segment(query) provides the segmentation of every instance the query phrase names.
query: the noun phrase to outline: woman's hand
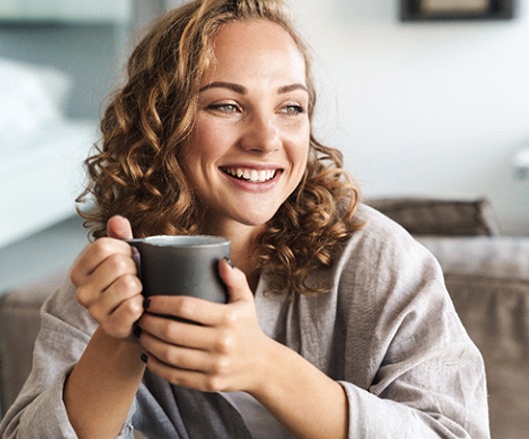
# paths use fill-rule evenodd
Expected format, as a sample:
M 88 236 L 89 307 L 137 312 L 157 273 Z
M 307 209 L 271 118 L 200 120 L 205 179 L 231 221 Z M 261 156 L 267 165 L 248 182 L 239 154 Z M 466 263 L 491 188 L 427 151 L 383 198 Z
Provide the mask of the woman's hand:
M 153 296 L 144 314 L 137 324 L 142 330 L 139 342 L 148 353 L 147 367 L 154 373 L 176 385 L 188 387 L 207 392 L 244 390 L 249 392 L 256 384 L 256 380 L 264 378 L 259 374 L 259 365 L 262 364 L 267 351 L 266 347 L 271 341 L 262 331 L 258 323 L 253 295 L 242 271 L 231 267 L 225 259 L 219 262 L 219 272 L 228 289 L 229 297 L 229 304 L 219 304 L 191 297 L 175 296 Z M 196 322 L 196 324 L 168 319 L 159 315 L 169 315 Z
M 71 280 L 76 287 L 78 300 L 99 324 L 99 328 L 95 331 L 79 360 L 67 378 L 64 388 L 64 402 L 70 423 L 80 438 L 89 437 L 117 437 L 121 431 L 145 371 L 145 365 L 140 361 L 141 347 L 138 343 L 128 342 L 127 337 L 131 334 L 134 323 L 143 313 L 141 284 L 136 275 L 136 266 L 133 260 L 131 247 L 121 239 L 133 238 L 130 223 L 122 217 L 113 217 L 108 222 L 107 226 L 109 238 L 102 238 L 87 247 L 75 263 L 71 271 Z
M 135 321 L 139 319 L 143 311 L 142 285 L 137 276 L 137 269 L 132 257 L 132 248 L 122 239 L 132 239 L 132 232 L 130 224 L 124 217 L 114 216 L 107 223 L 108 238 L 101 238 L 89 246 L 80 256 L 75 263 L 71 271 L 70 277 L 77 290 L 77 299 L 89 312 L 107 334 L 115 338 L 125 338 L 131 335 Z

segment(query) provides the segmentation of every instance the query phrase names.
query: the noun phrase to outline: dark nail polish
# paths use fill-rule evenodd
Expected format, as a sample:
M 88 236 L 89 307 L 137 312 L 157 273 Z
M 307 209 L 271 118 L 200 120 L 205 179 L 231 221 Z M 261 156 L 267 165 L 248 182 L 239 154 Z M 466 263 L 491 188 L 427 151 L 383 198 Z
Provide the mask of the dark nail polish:
M 140 338 L 142 331 L 141 327 L 135 326 L 134 325 L 133 334 L 138 340 Z
M 144 309 L 148 309 L 150 305 L 151 300 L 150 298 L 146 298 L 143 303 L 143 307 Z
M 140 358 L 142 362 L 146 364 L 148 360 L 148 356 L 144 353 L 143 352 Z
M 224 258 L 231 268 L 234 268 L 234 264 L 232 262 L 230 258 L 226 257 Z

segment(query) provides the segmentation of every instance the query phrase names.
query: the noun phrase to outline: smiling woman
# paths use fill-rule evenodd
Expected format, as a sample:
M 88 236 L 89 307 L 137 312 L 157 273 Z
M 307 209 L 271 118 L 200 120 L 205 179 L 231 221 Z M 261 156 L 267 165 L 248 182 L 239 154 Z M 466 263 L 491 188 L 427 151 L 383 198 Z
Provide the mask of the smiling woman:
M 393 221 L 359 202 L 357 186 L 343 169 L 340 152 L 316 141 L 311 128 L 315 97 L 307 50 L 291 25 L 282 0 L 195 0 L 168 13 L 155 24 L 129 59 L 127 83 L 113 95 L 101 124 L 103 139 L 87 163 L 90 179 L 87 191 L 95 200 L 94 208 L 82 213 L 91 222 L 95 240 L 73 264 L 69 281 L 45 303 L 30 379 L 1 426 L 2 437 L 132 437 L 134 429 L 155 438 L 340 438 L 388 437 L 409 438 L 452 437 L 489 438 L 484 368 L 480 354 L 465 333 L 444 286 L 441 269 L 431 254 Z M 218 273 L 228 291 L 228 303 L 209 302 L 192 296 L 150 295 L 144 302 L 134 254 L 127 239 L 157 234 L 215 234 L 231 240 L 231 260 L 219 260 Z
M 165 15 L 136 49 L 129 60 L 129 82 L 110 103 L 101 125 L 105 138 L 98 152 L 86 162 L 92 179 L 85 194 L 97 199 L 98 209 L 82 213 L 91 224 L 93 237 L 106 236 L 106 223 L 113 215 L 120 214 L 130 219 L 135 235 L 216 233 L 259 238 L 259 245 L 251 251 L 241 243 L 240 262 L 238 245 L 232 245 L 235 261 L 241 266 L 249 262 L 248 271 L 274 271 L 280 290 L 286 281 L 291 292 L 319 292 L 319 288 L 305 281 L 309 271 L 329 264 L 334 247 L 358 226 L 352 215 L 360 193 L 342 166 L 342 155 L 338 150 L 321 145 L 312 135 L 310 125 L 315 99 L 308 53 L 304 43 L 289 24 L 287 11 L 277 1 L 261 2 L 210 3 L 213 9 L 198 9 L 192 22 L 178 21 L 176 15 Z M 231 210 L 239 224 L 261 228 L 230 229 L 230 233 L 212 227 L 229 226 L 218 211 Z M 273 177 L 257 184 L 251 180 L 260 180 L 263 172 L 272 172 Z M 234 190 L 228 192 L 209 190 L 222 184 Z M 231 8 L 237 9 L 241 19 L 233 20 Z M 237 44 L 238 51 L 231 50 L 232 44 Z M 230 21 L 230 27 L 218 25 Z M 216 18 L 209 22 L 209 13 Z

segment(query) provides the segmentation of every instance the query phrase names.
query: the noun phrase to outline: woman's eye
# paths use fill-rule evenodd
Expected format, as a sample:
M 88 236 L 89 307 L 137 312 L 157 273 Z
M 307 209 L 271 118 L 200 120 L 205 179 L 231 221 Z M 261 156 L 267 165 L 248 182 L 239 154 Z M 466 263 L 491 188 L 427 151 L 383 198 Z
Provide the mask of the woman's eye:
M 300 114 L 305 113 L 305 108 L 299 105 L 288 105 L 283 108 L 282 111 L 288 115 L 296 115 Z
M 231 113 L 235 113 L 238 111 L 238 107 L 234 104 L 230 104 L 226 103 L 227 104 L 213 104 L 209 106 L 207 108 L 216 111 L 218 111 L 229 114 Z

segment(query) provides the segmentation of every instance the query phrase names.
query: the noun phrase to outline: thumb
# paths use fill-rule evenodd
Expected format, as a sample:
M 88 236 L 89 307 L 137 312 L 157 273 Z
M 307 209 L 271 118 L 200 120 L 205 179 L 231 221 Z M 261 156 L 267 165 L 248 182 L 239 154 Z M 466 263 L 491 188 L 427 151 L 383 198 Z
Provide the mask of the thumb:
M 132 230 L 129 220 L 121 216 L 117 215 L 110 218 L 107 223 L 107 232 L 109 237 L 118 239 L 127 240 L 133 238 Z
M 229 259 L 225 258 L 219 262 L 219 271 L 221 278 L 227 286 L 229 297 L 229 302 L 231 303 L 241 301 L 253 300 L 253 294 L 249 286 L 245 274 L 240 270 L 234 267 Z

